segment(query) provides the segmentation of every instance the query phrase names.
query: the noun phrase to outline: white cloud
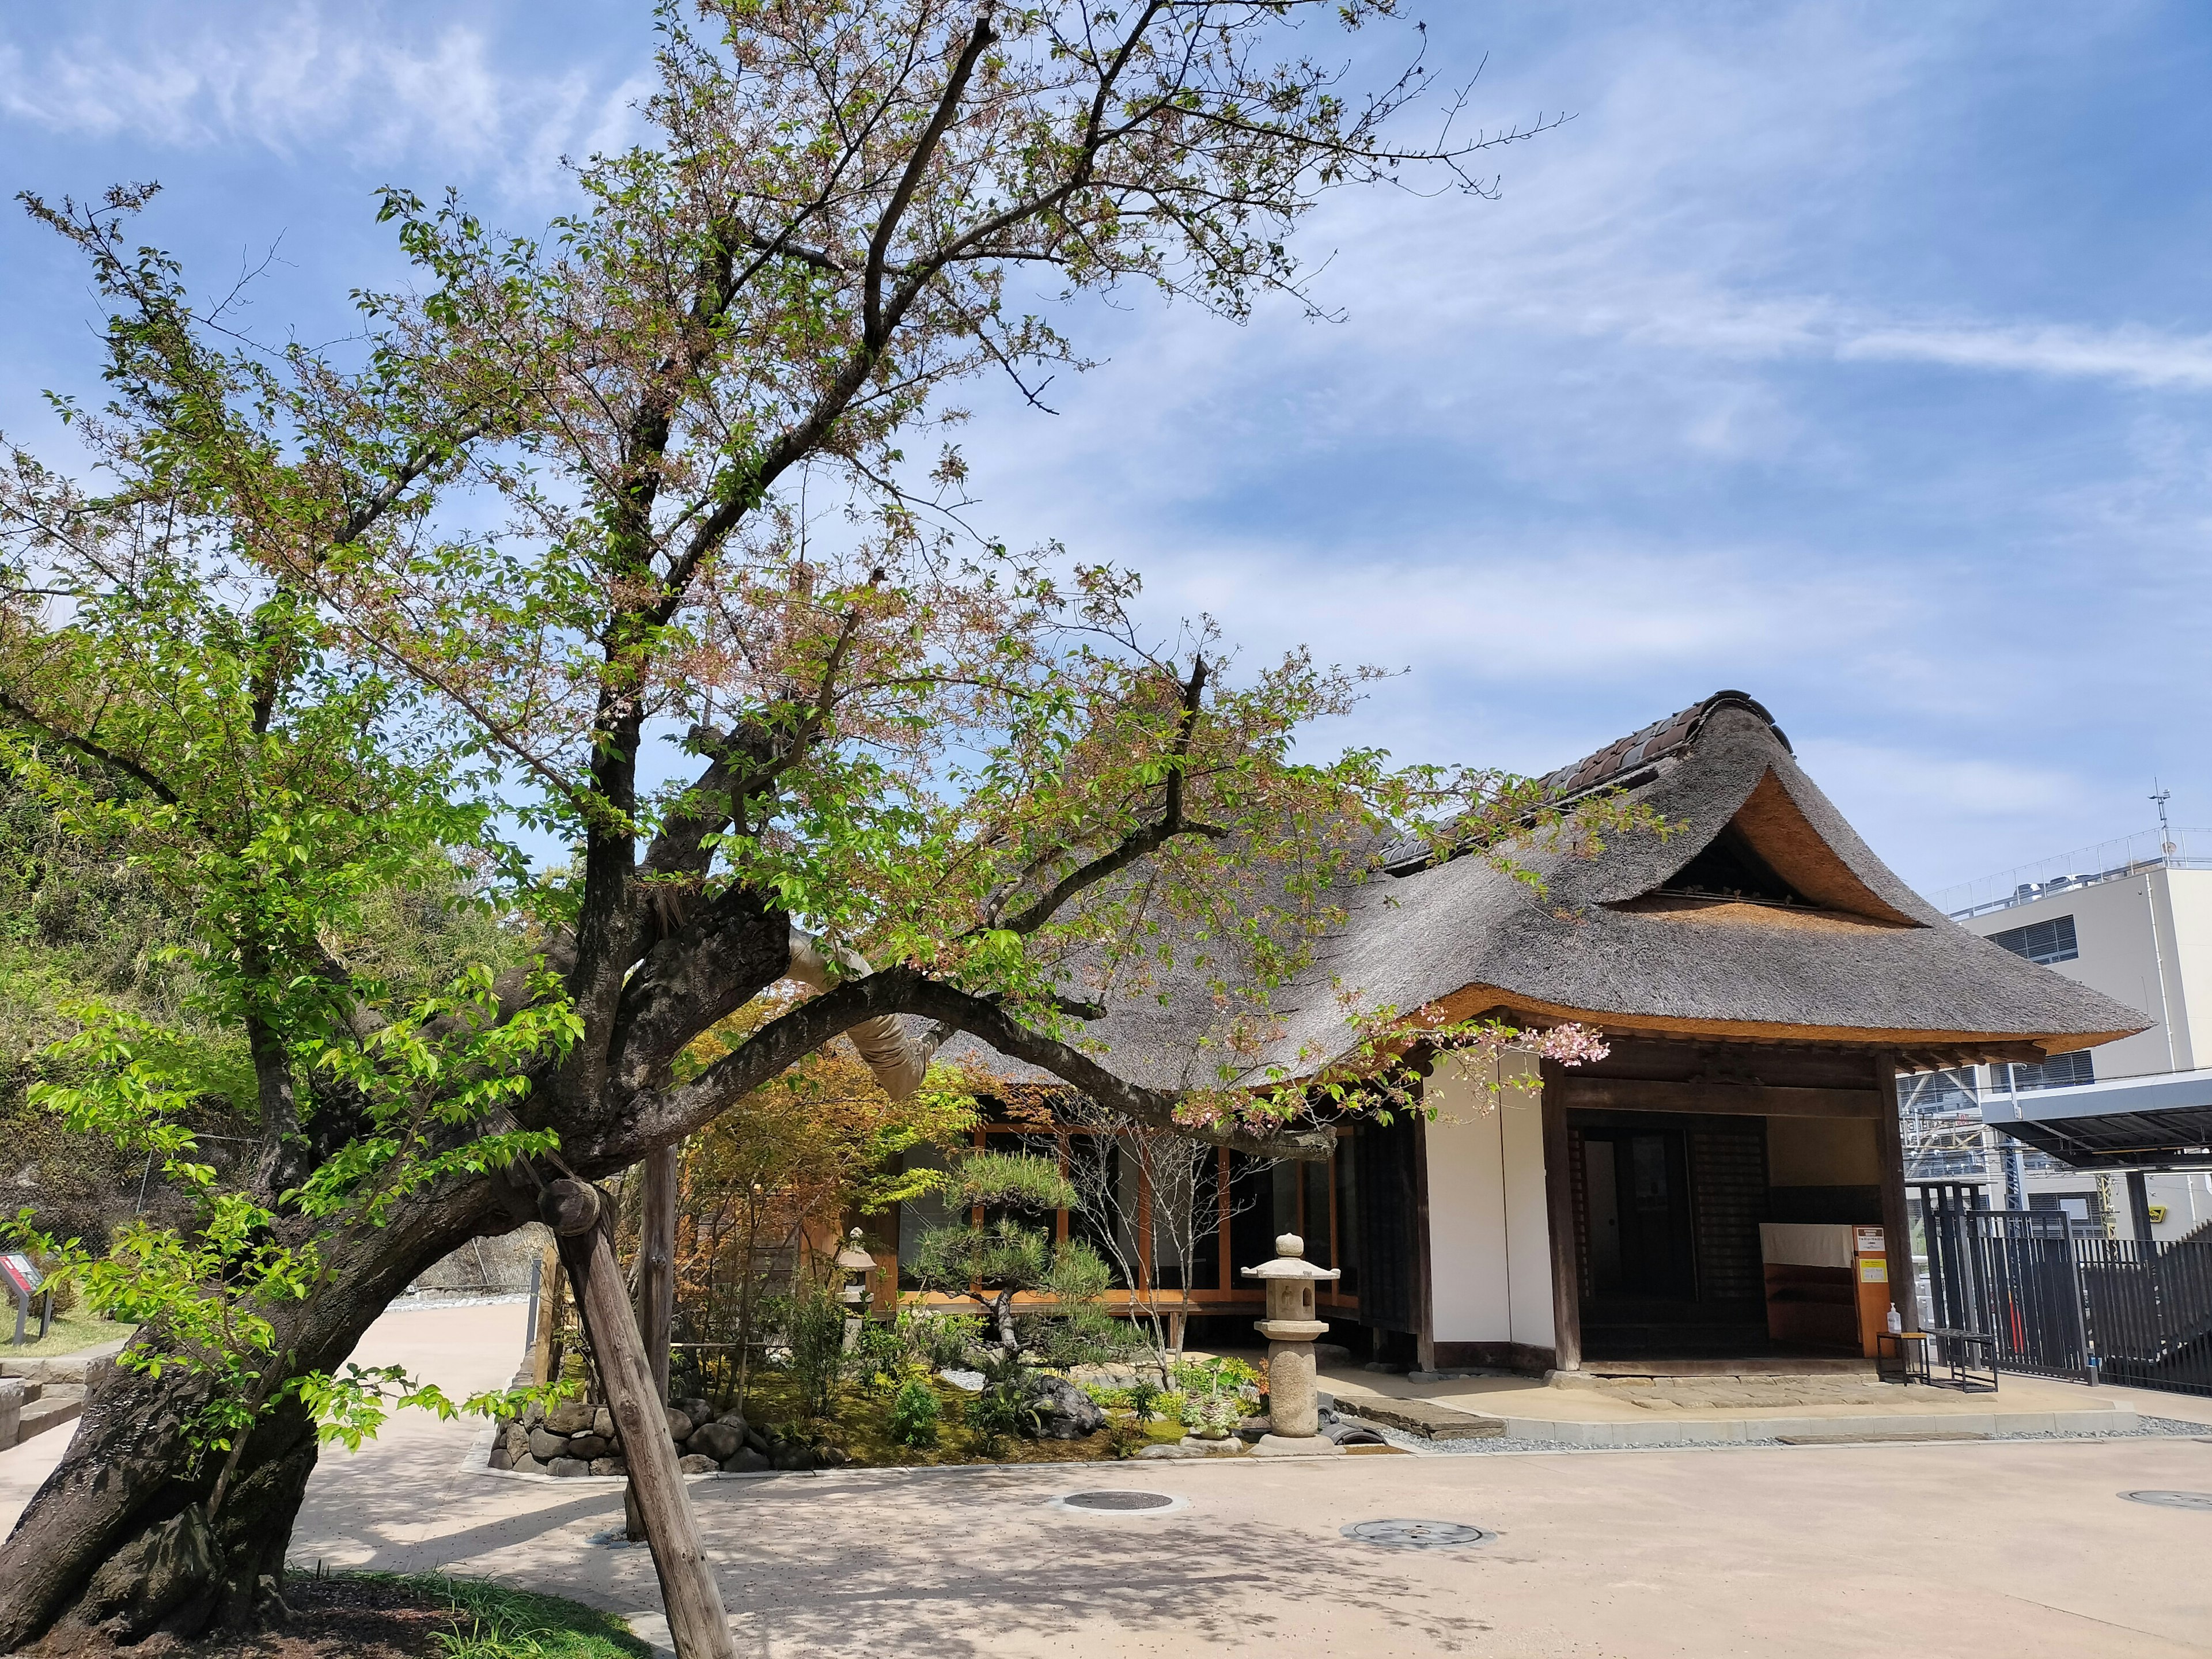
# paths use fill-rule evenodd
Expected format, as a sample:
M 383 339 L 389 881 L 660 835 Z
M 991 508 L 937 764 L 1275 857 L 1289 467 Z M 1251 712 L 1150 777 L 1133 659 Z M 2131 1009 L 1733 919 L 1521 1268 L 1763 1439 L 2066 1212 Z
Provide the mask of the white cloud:
M 1917 361 L 1957 367 L 2069 378 L 2109 379 L 2144 386 L 2212 390 L 2212 335 L 2179 335 L 2133 325 L 2103 330 L 2046 324 L 1998 326 L 1876 327 L 1844 337 L 1838 344 L 1836 356 L 1844 360 Z
M 635 125 L 628 107 L 644 90 L 637 76 L 605 88 L 574 69 L 538 75 L 513 67 L 514 53 L 478 27 L 458 22 L 411 30 L 376 8 L 301 3 L 257 6 L 216 17 L 192 9 L 155 12 L 129 29 L 82 28 L 31 51 L 15 42 L 0 43 L 0 115 L 69 137 L 130 139 L 187 150 L 250 143 L 287 156 L 328 148 L 367 163 L 422 154 L 494 179 L 511 194 L 541 195 L 555 179 L 559 156 L 623 143 Z

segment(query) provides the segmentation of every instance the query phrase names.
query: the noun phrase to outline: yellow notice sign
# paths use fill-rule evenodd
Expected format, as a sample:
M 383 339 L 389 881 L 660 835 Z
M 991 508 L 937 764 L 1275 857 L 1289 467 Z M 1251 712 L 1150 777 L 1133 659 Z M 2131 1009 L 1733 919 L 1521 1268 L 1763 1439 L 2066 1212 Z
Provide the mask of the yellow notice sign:
M 1862 1259 L 1859 1263 L 1859 1277 L 1862 1283 L 1887 1283 L 1887 1261 L 1880 1259 Z

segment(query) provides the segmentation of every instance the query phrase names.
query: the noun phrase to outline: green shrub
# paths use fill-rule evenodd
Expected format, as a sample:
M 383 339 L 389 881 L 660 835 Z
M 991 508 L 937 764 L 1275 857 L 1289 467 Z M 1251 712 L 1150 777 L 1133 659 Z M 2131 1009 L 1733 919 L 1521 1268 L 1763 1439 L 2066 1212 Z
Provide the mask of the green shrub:
M 1200 1395 L 1187 1395 L 1180 1413 L 1184 1426 L 1194 1433 L 1224 1433 L 1234 1431 L 1244 1417 L 1243 1402 L 1234 1394 L 1215 1392 Z
M 887 1428 L 890 1437 L 896 1443 L 918 1448 L 932 1447 L 939 1442 L 943 1409 L 937 1390 L 927 1381 L 909 1380 L 901 1384 L 892 1400 Z
M 933 1369 L 958 1369 L 969 1366 L 970 1355 L 982 1340 L 982 1321 L 973 1314 L 915 1314 L 912 1325 L 915 1345 Z
M 977 1436 L 987 1455 L 994 1454 L 1008 1437 L 1035 1437 L 1042 1430 L 1043 1413 L 1040 1399 L 1041 1379 L 1018 1355 L 989 1355 L 982 1363 L 986 1387 L 967 1403 L 965 1424 Z
M 1199 1394 L 1234 1390 L 1242 1387 L 1257 1385 L 1260 1373 L 1247 1362 L 1232 1357 L 1182 1361 L 1173 1366 L 1170 1375 L 1174 1386 L 1186 1393 Z
M 1159 1411 L 1162 1392 L 1156 1383 L 1140 1376 L 1125 1392 L 1128 1406 L 1139 1426 L 1151 1420 Z
M 845 1310 L 832 1291 L 823 1285 L 801 1285 L 787 1296 L 775 1298 L 764 1310 L 769 1328 L 782 1330 L 787 1348 L 786 1368 L 797 1393 L 799 1410 L 807 1417 L 823 1419 L 835 1416 L 837 1387 L 848 1363 L 843 1346 Z

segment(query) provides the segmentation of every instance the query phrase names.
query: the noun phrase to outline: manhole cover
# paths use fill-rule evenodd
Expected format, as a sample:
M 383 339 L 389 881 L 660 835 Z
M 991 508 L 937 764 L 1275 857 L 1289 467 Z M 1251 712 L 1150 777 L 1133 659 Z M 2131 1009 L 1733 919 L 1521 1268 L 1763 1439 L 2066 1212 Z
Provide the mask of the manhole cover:
M 1474 1526 L 1457 1522 L 1401 1519 L 1386 1519 L 1354 1523 L 1340 1528 L 1342 1535 L 1358 1540 L 1394 1548 L 1429 1549 L 1468 1546 L 1489 1540 L 1496 1534 Z
M 1091 1512 L 1117 1513 L 1160 1512 L 1182 1507 L 1182 1500 L 1164 1493 L 1127 1490 L 1097 1490 L 1065 1494 L 1051 1501 L 1054 1507 Z
M 2119 1495 L 2129 1501 L 2166 1507 L 2212 1512 L 2212 1492 L 2154 1490 L 2139 1490 L 2123 1492 Z

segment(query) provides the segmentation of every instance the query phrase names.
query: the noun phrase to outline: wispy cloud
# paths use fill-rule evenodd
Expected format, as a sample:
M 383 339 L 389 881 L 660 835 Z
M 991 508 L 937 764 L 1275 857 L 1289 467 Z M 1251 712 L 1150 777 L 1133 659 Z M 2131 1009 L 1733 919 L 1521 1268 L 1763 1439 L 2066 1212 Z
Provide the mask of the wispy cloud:
M 1870 328 L 1839 338 L 1835 353 L 1840 360 L 1925 362 L 1960 368 L 2069 378 L 2106 379 L 2142 386 L 2212 391 L 2212 335 L 2165 332 L 2132 325 L 2101 330 L 2071 325 L 2035 325 Z
M 410 29 L 374 6 L 354 8 L 303 3 L 234 8 L 220 18 L 194 8 L 156 14 L 130 30 L 85 27 L 27 46 L 18 38 L 0 41 L 0 117 L 60 135 L 203 152 L 246 144 L 289 158 L 332 149 L 361 163 L 428 155 L 495 180 L 509 195 L 539 195 L 556 176 L 559 156 L 622 143 L 635 125 L 629 110 L 647 86 L 641 72 L 604 85 L 573 65 L 539 73 L 520 66 L 484 27 L 459 22 Z

